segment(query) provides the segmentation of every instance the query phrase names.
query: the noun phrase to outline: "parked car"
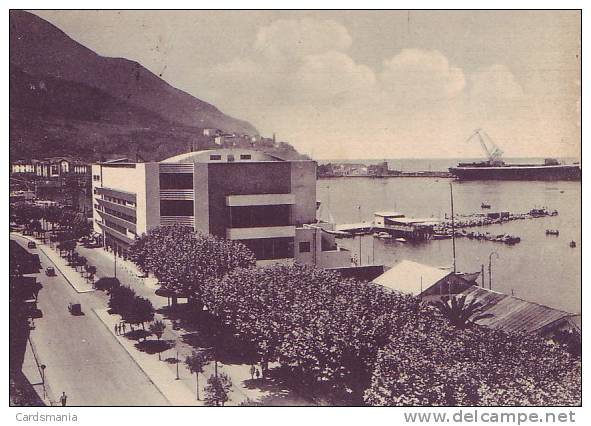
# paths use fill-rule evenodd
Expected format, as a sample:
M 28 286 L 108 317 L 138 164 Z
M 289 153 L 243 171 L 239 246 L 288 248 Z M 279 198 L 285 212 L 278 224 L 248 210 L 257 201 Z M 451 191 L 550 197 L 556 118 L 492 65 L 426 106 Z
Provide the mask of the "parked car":
M 30 249 L 35 249 L 36 247 L 36 243 L 31 241 L 29 243 L 28 241 L 27 247 Z
M 53 267 L 47 267 L 45 271 L 46 275 L 49 276 L 56 276 L 55 268 Z

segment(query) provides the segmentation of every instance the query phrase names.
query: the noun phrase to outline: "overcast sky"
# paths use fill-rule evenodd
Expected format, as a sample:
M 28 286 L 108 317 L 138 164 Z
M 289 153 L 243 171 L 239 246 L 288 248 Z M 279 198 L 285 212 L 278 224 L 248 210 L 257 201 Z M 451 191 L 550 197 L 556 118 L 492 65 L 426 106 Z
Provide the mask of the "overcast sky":
M 252 123 L 266 137 L 275 132 L 279 140 L 291 142 L 297 149 L 318 158 L 392 158 L 477 157 L 483 155 L 478 144 L 464 142 L 476 127 L 485 129 L 509 157 L 540 156 L 576 157 L 580 156 L 580 12 L 539 11 L 477 12 L 455 11 L 317 11 L 311 12 L 185 11 L 35 11 L 38 15 L 54 24 L 76 40 L 100 54 L 136 60 L 174 86 L 217 106 L 224 112 Z

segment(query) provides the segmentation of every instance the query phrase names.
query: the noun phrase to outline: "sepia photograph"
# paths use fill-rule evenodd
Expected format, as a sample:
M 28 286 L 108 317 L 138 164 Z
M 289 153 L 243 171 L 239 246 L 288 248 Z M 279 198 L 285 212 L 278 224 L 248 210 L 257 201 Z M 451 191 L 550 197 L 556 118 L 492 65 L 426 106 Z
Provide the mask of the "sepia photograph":
M 582 9 L 510 10 L 424 9 L 364 10 L 221 10 L 5 9 L 9 23 L 9 311 L 9 407 L 36 407 L 46 421 L 73 421 L 65 407 L 489 407 L 556 408 L 534 422 L 574 422 L 572 408 L 582 406 Z M 412 417 L 407 411 L 403 421 L 429 423 L 431 417 Z

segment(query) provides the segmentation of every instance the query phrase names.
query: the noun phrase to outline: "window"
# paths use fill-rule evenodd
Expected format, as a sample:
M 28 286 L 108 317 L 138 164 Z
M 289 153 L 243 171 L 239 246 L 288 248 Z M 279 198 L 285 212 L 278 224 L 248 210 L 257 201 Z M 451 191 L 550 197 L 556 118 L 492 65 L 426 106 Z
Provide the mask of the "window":
M 252 158 L 251 155 L 252 154 L 241 154 L 240 157 L 241 160 L 250 160 Z
M 230 214 L 232 228 L 267 227 L 276 226 L 285 226 L 290 225 L 290 219 L 291 205 L 270 205 L 268 206 L 237 206 L 231 207 Z
M 310 242 L 300 242 L 299 245 L 299 252 L 302 253 L 309 253 L 311 250 L 311 246 Z
M 159 177 L 160 185 L 160 189 L 193 189 L 193 173 L 160 173 Z
M 192 200 L 160 200 L 160 216 L 193 216 L 194 214 L 193 207 L 194 205 Z
M 210 155 L 210 160 L 221 160 L 222 156 L 221 155 L 213 154 L 214 155 Z

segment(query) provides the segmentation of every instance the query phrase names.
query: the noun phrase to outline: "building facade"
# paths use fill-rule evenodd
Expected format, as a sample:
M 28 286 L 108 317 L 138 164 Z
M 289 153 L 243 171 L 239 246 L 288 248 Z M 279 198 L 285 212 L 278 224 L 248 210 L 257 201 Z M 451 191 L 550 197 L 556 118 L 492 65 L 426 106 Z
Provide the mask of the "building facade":
M 336 267 L 350 265 L 349 252 L 337 248 L 332 235 L 324 231 L 316 219 L 316 163 L 312 161 L 286 161 L 259 151 L 240 149 L 220 149 L 192 152 L 173 157 L 158 163 L 134 163 L 123 161 L 101 163 L 92 165 L 93 211 L 95 231 L 103 234 L 105 245 L 124 255 L 135 238 L 160 225 L 177 225 L 190 226 L 196 231 L 242 242 L 253 252 L 260 263 L 297 260 L 326 268 L 325 263 Z

